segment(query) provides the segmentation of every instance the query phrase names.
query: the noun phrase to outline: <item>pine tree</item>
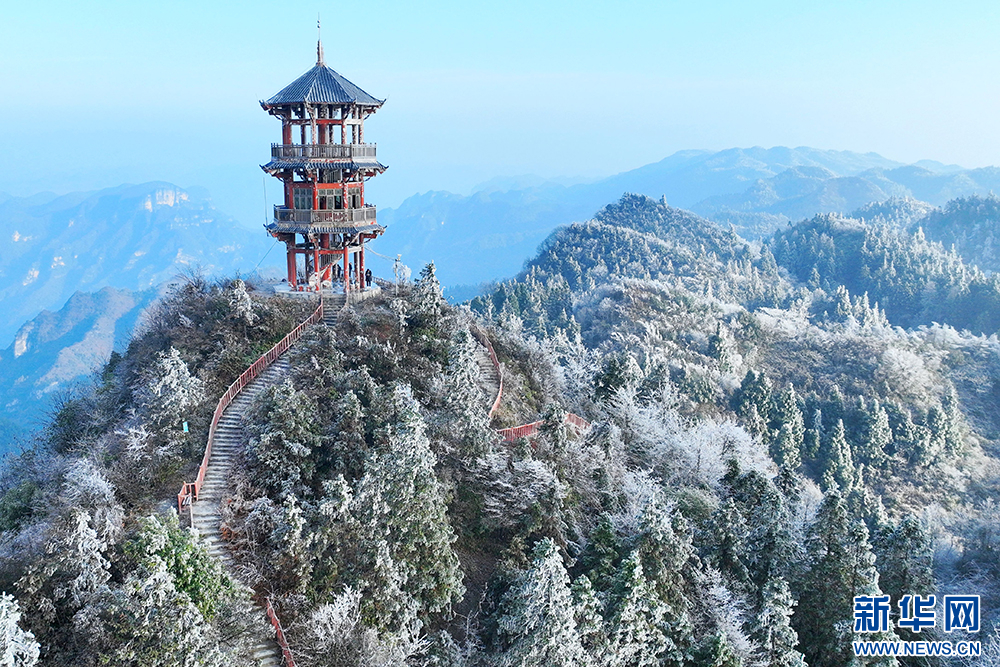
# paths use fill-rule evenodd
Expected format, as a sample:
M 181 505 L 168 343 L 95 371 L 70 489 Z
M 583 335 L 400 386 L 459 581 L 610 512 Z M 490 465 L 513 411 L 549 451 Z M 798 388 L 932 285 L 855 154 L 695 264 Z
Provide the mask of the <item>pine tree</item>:
M 85 631 L 91 652 L 97 655 L 97 664 L 111 664 L 126 667 L 173 667 L 177 665 L 202 665 L 206 667 L 222 667 L 226 659 L 219 647 L 216 634 L 187 595 L 178 591 L 163 561 L 155 557 L 130 573 L 121 586 L 103 589 L 101 597 L 76 621 Z
M 787 583 L 783 577 L 775 576 L 768 580 L 761 593 L 760 610 L 754 622 L 752 634 L 761 647 L 760 656 L 762 664 L 768 667 L 805 667 L 805 662 L 801 653 L 797 651 L 798 637 L 790 622 L 795 604 Z
M 759 436 L 767 436 L 775 409 L 770 381 L 764 373 L 750 369 L 745 375 L 740 388 L 733 397 L 733 407 L 738 416 L 740 416 L 750 432 Z
M 876 398 L 866 413 L 861 416 L 862 429 L 859 456 L 860 462 L 864 463 L 871 468 L 878 469 L 884 468 L 888 461 L 888 452 L 891 446 L 893 437 L 887 413 Z
M 571 595 L 569 579 L 558 552 L 551 539 L 545 538 L 533 549 L 531 566 L 514 583 L 501 600 L 501 612 L 497 621 L 498 639 L 502 648 L 494 663 L 498 667 L 575 667 L 588 664 L 588 658 L 583 648 L 575 619 L 575 609 Z
M 879 576 L 875 566 L 875 556 L 868 541 L 868 531 L 863 523 L 851 518 L 839 491 L 834 490 L 826 494 L 809 532 L 806 546 L 810 555 L 809 568 L 801 583 L 799 609 L 793 618 L 807 662 L 812 667 L 841 667 L 853 663 L 851 644 L 853 628 L 853 597 L 863 595 L 876 596 L 881 594 L 878 585 Z M 865 637 L 871 640 L 888 640 L 894 637 L 890 632 L 883 636 L 876 633 Z M 895 664 L 894 658 L 882 664 Z
M 640 521 L 640 533 L 636 542 L 636 550 L 641 558 L 642 572 L 657 597 L 663 604 L 663 619 L 661 626 L 668 640 L 669 647 L 663 664 L 681 664 L 689 652 L 693 642 L 691 622 L 689 616 L 690 603 L 685 589 L 687 585 L 686 575 L 691 575 L 691 562 L 695 555 L 690 528 L 683 516 L 675 509 L 668 509 L 657 499 L 647 504 Z
M 927 595 L 933 592 L 934 583 L 933 568 L 933 547 L 928 536 L 917 518 L 909 515 L 894 526 L 885 526 L 875 538 L 874 547 L 878 560 L 881 576 L 881 589 L 893 597 L 894 604 L 905 594 Z
M 434 470 L 436 458 L 431 449 L 419 408 L 408 386 L 397 385 L 380 408 L 388 419 L 388 426 L 377 437 L 378 445 L 366 465 L 365 472 L 352 505 L 358 543 L 364 554 L 355 565 L 356 575 L 361 581 L 366 616 L 377 626 L 391 628 L 405 627 L 408 621 L 406 610 L 416 610 L 423 614 L 440 612 L 463 595 L 462 574 L 452 544 L 456 539 L 447 516 L 444 492 Z
M 471 458 L 483 455 L 488 450 L 492 435 L 489 431 L 488 412 L 493 396 L 486 397 L 479 383 L 480 370 L 475 357 L 475 350 L 478 345 L 467 329 L 460 329 L 452 339 L 449 350 L 448 363 L 445 373 L 446 392 L 445 401 L 451 416 L 452 430 L 459 438 L 463 454 Z
M 823 417 L 821 409 L 815 409 L 812 414 L 812 417 L 809 428 L 805 430 L 803 438 L 803 454 L 805 458 L 812 460 L 816 459 L 820 455 L 821 445 L 824 436 L 823 425 Z
M 792 470 L 797 469 L 801 463 L 801 451 L 803 439 L 796 438 L 793 425 L 787 424 L 782 424 L 775 438 L 771 447 L 771 454 L 772 458 L 777 465 Z
M 295 389 L 288 379 L 284 383 L 266 389 L 258 399 L 245 428 L 249 439 L 247 451 L 252 481 L 267 491 L 268 495 L 282 500 L 289 495 L 308 495 L 315 467 L 314 451 L 319 448 L 320 440 L 316 404 L 308 395 Z
M 187 365 L 180 356 L 179 351 L 172 347 L 165 353 L 159 353 L 154 364 L 148 371 L 145 384 L 139 391 L 138 401 L 153 424 L 161 428 L 175 426 L 179 426 L 184 417 L 205 398 L 203 382 L 189 372 Z
M 699 666 L 710 667 L 741 667 L 742 661 L 734 650 L 727 637 L 724 633 L 717 633 L 706 638 L 695 653 L 693 662 Z
M 838 420 L 826 444 L 824 463 L 823 483 L 824 489 L 831 489 L 834 483 L 846 493 L 851 489 L 854 481 L 855 472 L 851 450 L 847 441 L 843 420 Z
M 604 606 L 597 596 L 587 575 L 580 575 L 572 582 L 571 589 L 574 607 L 576 625 L 582 646 L 592 662 L 596 662 L 606 651 L 608 640 L 605 629 L 603 616 Z
M 645 577 L 639 552 L 634 552 L 623 561 L 617 580 L 608 633 L 609 639 L 608 649 L 601 664 L 610 667 L 638 667 L 683 664 L 683 654 L 676 645 L 664 632 L 664 627 L 667 623 L 667 609 Z
M 413 292 L 413 308 L 410 315 L 414 320 L 413 324 L 418 327 L 429 328 L 435 328 L 440 324 L 443 314 L 445 303 L 441 286 L 436 276 L 436 267 L 432 261 L 421 271 L 419 280 L 415 284 Z
M 245 283 L 240 278 L 233 281 L 229 295 L 229 304 L 232 318 L 243 323 L 244 327 L 255 323 L 260 318 L 254 311 L 254 304 L 248 293 Z
M 709 525 L 709 532 L 711 543 L 707 551 L 708 559 L 713 566 L 737 584 L 745 584 L 749 579 L 749 574 L 744 563 L 747 534 L 748 530 L 744 518 L 732 498 L 726 498 L 713 515 Z
M 329 446 L 320 448 L 318 452 L 317 474 L 324 479 L 334 479 L 338 473 L 351 481 L 362 477 L 365 461 L 369 453 L 369 449 L 365 436 L 365 426 L 364 411 L 356 394 L 352 390 L 348 390 L 337 402 L 335 412 L 336 416 L 332 426 Z
M 793 387 L 790 385 L 780 392 L 776 401 L 771 428 L 777 433 L 771 444 L 771 454 L 776 463 L 794 469 L 800 465 L 805 433 L 804 419 L 798 404 L 798 399 Z

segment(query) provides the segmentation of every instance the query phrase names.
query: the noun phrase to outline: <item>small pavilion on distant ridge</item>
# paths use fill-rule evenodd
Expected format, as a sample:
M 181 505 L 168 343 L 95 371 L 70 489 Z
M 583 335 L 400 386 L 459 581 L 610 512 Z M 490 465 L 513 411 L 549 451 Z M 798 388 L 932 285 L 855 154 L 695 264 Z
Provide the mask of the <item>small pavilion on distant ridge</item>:
M 376 144 L 364 142 L 364 121 L 385 102 L 372 96 L 326 65 L 324 61 L 322 42 L 318 40 L 316 65 L 261 105 L 268 113 L 282 120 L 282 140 L 271 147 L 271 161 L 261 168 L 283 182 L 284 204 L 275 206 L 273 220 L 265 226 L 268 233 L 286 244 L 288 286 L 294 291 L 319 291 L 326 285 L 343 285 L 344 292 L 366 289 L 365 243 L 381 235 L 385 229 L 376 222 L 376 207 L 365 201 L 365 180 L 383 172 L 387 168 L 376 160 Z

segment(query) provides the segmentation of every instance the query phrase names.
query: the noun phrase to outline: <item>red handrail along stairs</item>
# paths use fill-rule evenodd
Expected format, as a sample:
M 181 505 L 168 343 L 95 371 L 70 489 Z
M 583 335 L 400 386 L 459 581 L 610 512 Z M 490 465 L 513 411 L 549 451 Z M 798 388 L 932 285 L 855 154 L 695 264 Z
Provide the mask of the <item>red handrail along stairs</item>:
M 322 298 L 319 305 L 311 315 L 260 357 L 233 382 L 219 400 L 212 419 L 205 451 L 195 482 L 184 483 L 178 495 L 178 514 L 182 515 L 185 508 L 198 499 L 198 495 L 204 482 L 211 455 L 212 445 L 219 422 L 225 410 L 242 390 L 265 369 L 300 339 L 305 328 L 323 319 L 323 310 L 324 306 Z
M 183 515 L 185 508 L 190 508 L 198 499 L 205 480 L 212 454 L 212 447 L 220 420 L 226 410 L 241 392 L 246 387 L 295 343 L 301 338 L 305 328 L 322 320 L 324 315 L 324 303 L 321 295 L 320 303 L 314 312 L 253 363 L 231 384 L 218 401 L 210 427 L 205 452 L 195 481 L 183 484 L 177 498 L 179 516 Z M 295 667 L 295 663 L 284 633 L 270 600 L 266 599 L 265 613 L 275 631 L 275 638 L 280 648 L 286 667 Z

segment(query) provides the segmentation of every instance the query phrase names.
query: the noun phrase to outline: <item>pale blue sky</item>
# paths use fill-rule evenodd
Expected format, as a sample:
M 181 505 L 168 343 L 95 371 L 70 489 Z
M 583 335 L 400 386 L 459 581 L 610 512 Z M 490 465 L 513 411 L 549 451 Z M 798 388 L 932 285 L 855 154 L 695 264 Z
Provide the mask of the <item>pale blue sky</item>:
M 209 187 L 218 205 L 256 227 L 263 219 L 260 165 L 279 136 L 278 123 L 256 105 L 308 69 L 315 60 L 315 18 L 321 12 L 327 63 L 367 91 L 389 100 L 365 130 L 390 170 L 370 183 L 370 200 L 392 206 L 414 192 L 439 189 L 461 192 L 496 175 L 603 176 L 654 162 L 680 149 L 786 145 L 876 152 L 906 163 L 925 158 L 972 167 L 999 163 L 1000 131 L 997 124 L 1000 6 L 986 2 L 541 2 L 168 2 L 42 2 L 0 8 L 0 92 L 2 96 L 0 190 L 15 194 L 95 188 L 156 179 Z

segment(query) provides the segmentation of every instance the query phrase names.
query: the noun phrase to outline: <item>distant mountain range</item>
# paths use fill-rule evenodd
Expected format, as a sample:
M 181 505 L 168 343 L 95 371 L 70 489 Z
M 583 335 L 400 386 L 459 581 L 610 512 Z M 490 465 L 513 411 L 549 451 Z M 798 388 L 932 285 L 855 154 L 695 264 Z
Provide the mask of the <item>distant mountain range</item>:
M 77 291 L 95 291 L 107 286 L 130 290 L 144 290 L 174 278 L 179 274 L 199 266 L 208 274 L 228 274 L 252 269 L 272 243 L 263 232 L 252 232 L 213 207 L 207 198 L 168 183 L 156 182 L 60 196 L 44 194 L 27 197 L 0 196 L 0 305 L 6 314 L 0 325 L 0 344 L 7 345 L 23 322 L 36 316 L 42 309 L 59 309 Z
M 482 283 L 514 276 L 558 226 L 593 218 L 598 211 L 627 192 L 650 195 L 724 225 L 731 223 L 743 238 L 763 238 L 790 222 L 825 212 L 841 212 L 868 219 L 880 217 L 912 229 L 922 225 L 929 239 L 955 246 L 966 260 L 988 271 L 1000 271 L 1000 199 L 978 196 L 1000 188 L 1000 169 L 969 169 L 927 161 L 905 166 L 874 154 L 782 147 L 679 152 L 659 162 L 594 182 L 552 181 L 530 176 L 492 179 L 469 196 L 434 191 L 408 198 L 398 209 L 380 209 L 380 220 L 389 230 L 373 247 L 385 255 L 400 255 L 415 271 L 433 259 L 452 299 L 472 298 Z M 7 314 L 0 326 L 0 377 L 0 429 L 10 436 L 31 428 L 53 395 L 100 366 L 116 345 L 120 347 L 165 283 L 196 267 L 215 275 L 249 274 L 273 244 L 264 233 L 248 230 L 213 207 L 205 194 L 157 182 L 61 196 L 47 194 L 21 198 L 0 192 L 0 303 Z M 281 263 L 282 252 L 271 251 L 266 267 Z
M 159 296 L 160 290 L 153 288 L 136 292 L 106 287 L 95 293 L 77 292 L 56 312 L 44 310 L 20 328 L 13 343 L 0 353 L 0 452 L 9 449 L 17 440 L 35 428 L 62 392 L 106 362 L 114 348 L 123 349 L 143 311 Z
M 406 199 L 399 208 L 380 211 L 380 220 L 390 228 L 374 247 L 386 254 L 402 254 L 403 261 L 416 269 L 433 259 L 443 284 L 452 287 L 452 295 L 463 299 L 476 293 L 475 285 L 515 274 L 544 238 L 559 225 L 590 219 L 604 205 L 628 192 L 666 199 L 672 206 L 687 209 L 720 223 L 731 224 L 745 238 L 761 238 L 792 221 L 825 212 L 849 212 L 873 201 L 910 197 L 940 206 L 952 198 L 1000 190 L 1000 168 L 968 169 L 926 160 L 909 166 L 872 153 L 779 147 L 702 151 L 682 151 L 656 163 L 591 183 L 566 184 L 527 177 L 493 180 L 469 196 L 433 191 Z

